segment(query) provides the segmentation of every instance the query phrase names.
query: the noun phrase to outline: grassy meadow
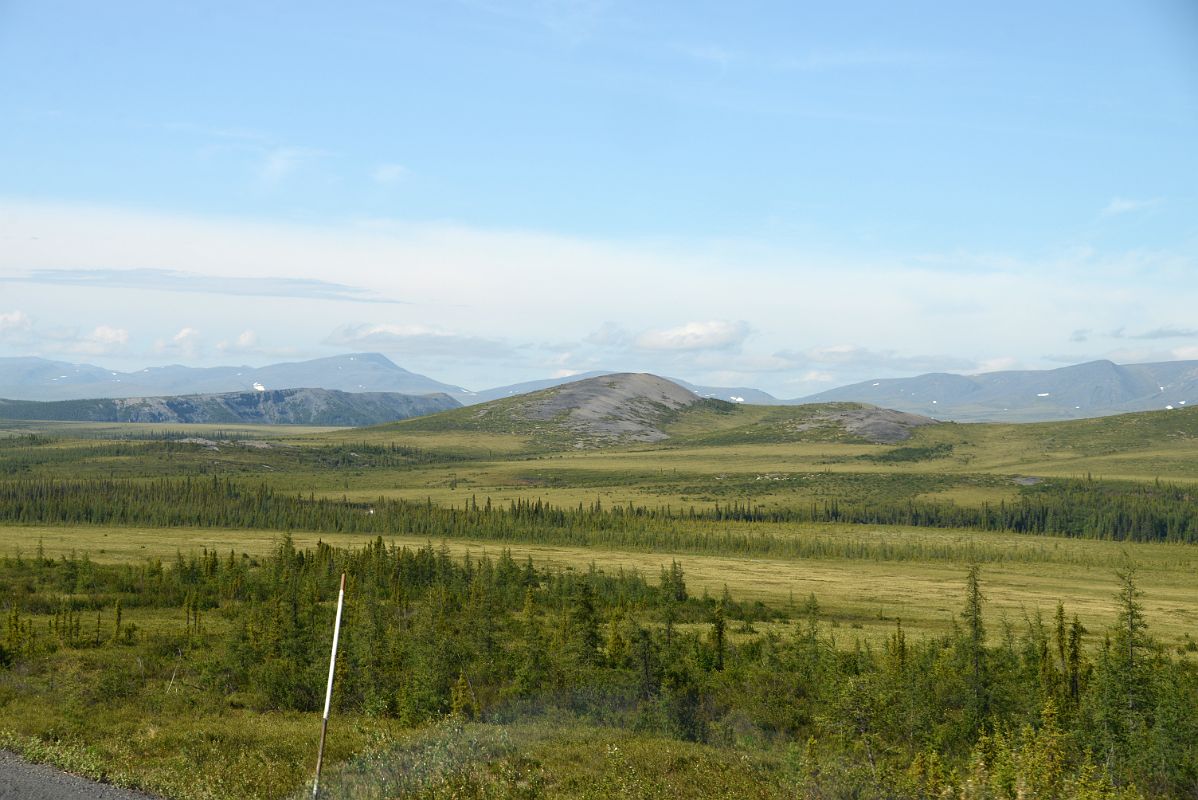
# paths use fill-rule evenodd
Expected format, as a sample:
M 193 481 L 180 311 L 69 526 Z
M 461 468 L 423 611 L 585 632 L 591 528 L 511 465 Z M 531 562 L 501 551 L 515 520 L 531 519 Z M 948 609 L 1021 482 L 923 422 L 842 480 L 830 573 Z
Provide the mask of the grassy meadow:
M 955 624 L 966 570 L 973 563 L 983 565 L 992 635 L 998 638 L 1004 624 L 1022 625 L 1027 617 L 1050 617 L 1058 601 L 1066 600 L 1093 633 L 1091 644 L 1116 613 L 1117 569 L 1134 562 L 1154 632 L 1163 642 L 1179 647 L 1198 634 L 1198 605 L 1195 601 L 1198 549 L 1189 545 L 1115 542 L 997 533 L 980 536 L 971 531 L 824 524 L 800 527 L 772 525 L 775 535 L 806 541 L 814 554 L 797 558 L 741 557 L 681 551 L 627 550 L 459 538 L 430 541 L 456 556 L 511 553 L 512 557 L 563 570 L 585 571 L 593 565 L 604 572 L 635 571 L 652 576 L 675 560 L 684 566 L 692 590 L 718 597 L 726 587 L 734 597 L 792 611 L 809 595 L 815 594 L 838 638 L 848 646 L 858 639 L 882 642 L 899 620 L 912 636 L 944 634 Z M 261 558 L 276 546 L 281 534 L 271 531 L 107 527 L 0 526 L 0 555 L 29 557 L 40 544 L 47 557 L 56 558 L 85 552 L 98 563 L 138 563 L 150 559 L 170 560 L 200 548 Z M 360 547 L 375 539 L 371 534 L 290 532 L 298 547 L 312 547 L 321 541 L 339 547 Z M 431 543 L 427 538 L 388 535 L 386 543 L 417 548 Z

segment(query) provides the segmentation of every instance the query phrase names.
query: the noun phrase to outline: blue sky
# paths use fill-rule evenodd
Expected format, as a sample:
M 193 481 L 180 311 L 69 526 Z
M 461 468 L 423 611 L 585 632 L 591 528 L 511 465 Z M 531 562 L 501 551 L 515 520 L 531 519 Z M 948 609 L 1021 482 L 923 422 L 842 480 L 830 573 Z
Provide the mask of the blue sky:
M 1198 356 L 1198 8 L 1185 0 L 1111 3 L 665 3 L 568 0 L 398 3 L 0 3 L 0 355 L 37 355 L 129 367 L 160 363 L 258 362 L 378 349 L 406 367 L 473 388 L 594 368 L 651 370 L 699 381 L 750 384 L 790 397 L 849 381 L 926 371 L 1054 366 L 1103 356 L 1122 362 Z

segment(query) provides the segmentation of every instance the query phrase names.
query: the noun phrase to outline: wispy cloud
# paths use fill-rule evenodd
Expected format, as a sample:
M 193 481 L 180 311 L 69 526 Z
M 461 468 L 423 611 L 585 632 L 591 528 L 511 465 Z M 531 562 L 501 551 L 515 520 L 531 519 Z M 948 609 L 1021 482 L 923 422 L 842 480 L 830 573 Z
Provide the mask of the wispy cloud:
M 507 0 L 459 0 L 463 5 L 520 23 L 534 25 L 571 44 L 582 42 L 589 38 L 601 24 L 611 3 L 607 0 Z
M 876 350 L 852 344 L 838 344 L 810 348 L 803 350 L 783 350 L 774 354 L 796 368 L 812 366 L 846 368 L 857 370 L 868 369 L 891 372 L 895 371 L 908 372 L 955 371 L 977 370 L 980 361 L 951 355 L 908 355 L 892 350 Z
M 182 357 L 190 359 L 198 359 L 202 354 L 202 342 L 200 333 L 197 329 L 190 327 L 184 327 L 169 339 L 160 339 L 155 342 L 154 351 L 159 354 Z
M 41 332 L 36 336 L 40 341 L 40 350 L 47 352 L 90 356 L 109 355 L 122 351 L 130 341 L 129 331 L 110 325 L 99 325 L 89 331 L 81 332 L 74 328 L 61 328 Z
M 124 346 L 129 342 L 129 332 L 124 329 L 106 325 L 96 326 L 90 333 L 82 337 L 82 341 L 89 343 L 102 350 L 106 350 Z
M 1109 330 L 1108 337 L 1115 339 L 1151 340 L 1189 338 L 1198 337 L 1198 329 L 1170 325 L 1166 325 L 1139 333 L 1128 333 L 1125 325 Z
M 998 356 L 982 360 L 967 372 L 974 374 L 1013 370 L 1019 366 L 1019 360 L 1012 356 Z
M 375 182 L 382 185 L 393 185 L 402 182 L 407 176 L 409 171 L 404 165 L 396 163 L 383 163 L 375 166 L 370 175 Z
M 344 325 L 334 330 L 325 340 L 326 344 L 357 349 L 376 349 L 411 356 L 451 356 L 463 359 L 483 359 L 508 356 L 514 352 L 514 348 L 500 340 L 458 333 L 420 324 L 363 323 Z
M 261 131 L 247 128 L 229 127 L 214 127 L 185 122 L 171 122 L 161 126 L 164 130 L 174 133 L 193 136 L 205 139 L 214 139 L 232 142 L 269 146 L 273 141 L 273 137 Z
M 32 318 L 20 310 L 0 313 L 0 342 L 39 352 L 78 355 L 109 355 L 123 350 L 130 341 L 128 330 L 111 325 L 103 324 L 82 332 L 78 327 L 68 326 L 45 328 L 35 325 Z
M 363 288 L 320 280 L 276 277 L 233 277 L 211 276 L 188 272 L 159 269 L 37 269 L 13 276 L 0 276 L 0 282 L 19 282 L 26 283 L 82 286 L 109 289 L 141 289 L 176 292 L 198 292 L 245 296 L 288 297 L 367 303 L 395 304 L 399 301 L 377 296 Z
M 1198 337 L 1198 329 L 1169 326 L 1159 327 L 1139 334 L 1129 335 L 1128 338 L 1149 340 L 1177 338 L 1194 338 Z
M 738 56 L 728 48 L 716 45 L 681 45 L 676 47 L 678 51 L 697 61 L 716 65 L 725 70 Z
M 1161 198 L 1155 198 L 1144 200 L 1131 199 L 1120 197 L 1113 197 L 1100 213 L 1100 217 L 1107 218 L 1135 212 L 1158 206 L 1163 202 Z
M 585 343 L 601 347 L 624 348 L 630 343 L 632 337 L 626 329 L 612 321 L 606 321 L 598 328 L 586 336 L 584 340 Z
M 784 70 L 807 71 L 819 72 L 835 70 L 877 67 L 890 67 L 919 65 L 941 60 L 938 56 L 922 51 L 867 48 L 823 48 L 776 57 L 772 62 L 774 67 Z
M 726 68 L 733 63 L 762 72 L 826 72 L 840 70 L 913 66 L 940 62 L 946 59 L 944 55 L 925 51 L 884 49 L 864 47 L 819 48 L 786 52 L 757 52 L 738 50 L 721 44 L 706 43 L 674 45 L 675 51 L 693 60 Z
M 324 151 L 315 148 L 291 146 L 270 147 L 265 151 L 259 170 L 259 177 L 268 183 L 279 183 L 293 174 L 309 163 L 328 154 Z
M 267 357 L 274 359 L 288 359 L 313 356 L 312 350 L 286 346 L 276 346 L 263 343 L 255 329 L 245 329 L 235 337 L 218 341 L 215 346 L 215 351 L 224 356 L 248 357 L 246 356 Z
M 223 340 L 217 343 L 216 348 L 223 353 L 254 353 L 258 352 L 258 339 L 257 334 L 254 330 L 248 329 L 243 331 L 233 340 Z
M 28 333 L 32 328 L 32 320 L 20 309 L 9 312 L 0 312 L 0 339 L 8 339 L 20 337 Z
M 740 347 L 753 329 L 745 322 L 739 321 L 711 320 L 713 321 L 691 322 L 672 328 L 647 330 L 637 337 L 635 343 L 638 348 L 645 350 L 676 351 L 725 350 Z
M 199 140 L 198 154 L 205 158 L 235 154 L 246 159 L 255 179 L 266 185 L 278 184 L 319 160 L 333 156 L 332 152 L 321 148 L 290 143 L 264 132 L 245 128 L 216 127 L 184 123 L 168 123 L 161 128 L 174 134 Z

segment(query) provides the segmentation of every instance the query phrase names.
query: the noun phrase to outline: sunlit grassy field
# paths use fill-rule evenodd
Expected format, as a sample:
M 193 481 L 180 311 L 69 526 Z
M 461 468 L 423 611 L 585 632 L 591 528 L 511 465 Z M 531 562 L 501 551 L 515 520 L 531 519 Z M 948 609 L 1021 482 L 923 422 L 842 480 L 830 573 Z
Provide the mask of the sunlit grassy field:
M 51 437 L 54 456 L 42 455 L 6 469 L 14 477 L 37 475 L 153 477 L 180 474 L 227 474 L 263 481 L 279 489 L 354 499 L 398 497 L 458 505 L 473 496 L 505 503 L 518 498 L 539 498 L 559 506 L 601 501 L 661 507 L 706 506 L 734 500 L 769 507 L 786 507 L 832 497 L 858 497 L 863 492 L 951 501 L 966 506 L 1017 498 L 1021 481 L 1031 477 L 1067 477 L 1188 483 L 1198 481 L 1198 408 L 1059 423 L 1011 424 L 947 424 L 917 429 L 911 439 L 896 446 L 837 441 L 768 441 L 758 430 L 787 409 L 739 406 L 734 414 L 710 414 L 711 420 L 686 419 L 672 438 L 660 444 L 554 452 L 536 448 L 532 435 L 415 427 L 419 420 L 367 429 L 322 429 L 287 426 L 206 426 L 68 423 L 0 423 L 0 430 L 13 435 L 36 433 Z M 345 463 L 334 469 L 304 454 L 328 448 L 352 449 L 355 445 L 416 448 L 429 457 L 400 467 Z M 164 454 L 160 443 L 139 440 L 152 434 L 218 439 L 216 446 L 180 444 Z M 716 426 L 701 445 L 695 441 L 698 422 Z M 123 437 L 140 437 L 120 449 L 109 441 Z
M 1198 549 L 1185 545 L 1130 543 L 966 531 L 847 525 L 770 525 L 773 535 L 800 538 L 827 554 L 801 558 L 738 557 L 667 551 L 632 551 L 462 539 L 431 542 L 456 554 L 511 551 L 514 557 L 568 569 L 637 570 L 651 577 L 675 559 L 682 564 L 693 592 L 720 596 L 725 586 L 737 598 L 762 601 L 773 607 L 792 608 L 813 593 L 847 645 L 857 638 L 879 641 L 891 633 L 898 619 L 914 635 L 944 633 L 959 614 L 965 572 L 970 562 L 982 565 L 992 636 L 1000 636 L 1004 623 L 1019 626 L 1039 613 L 1048 620 L 1061 600 L 1095 633 L 1109 625 L 1115 614 L 1116 570 L 1135 564 L 1153 631 L 1166 643 L 1179 644 L 1198 633 Z M 197 529 L 0 526 L 0 556 L 31 556 L 39 545 L 53 557 L 85 552 L 98 562 L 168 561 L 203 548 L 262 557 L 280 540 L 279 532 Z M 358 546 L 374 538 L 366 535 L 295 532 L 291 533 L 298 546 L 314 546 L 319 539 L 338 546 Z M 416 548 L 430 543 L 425 538 L 394 536 L 385 541 Z

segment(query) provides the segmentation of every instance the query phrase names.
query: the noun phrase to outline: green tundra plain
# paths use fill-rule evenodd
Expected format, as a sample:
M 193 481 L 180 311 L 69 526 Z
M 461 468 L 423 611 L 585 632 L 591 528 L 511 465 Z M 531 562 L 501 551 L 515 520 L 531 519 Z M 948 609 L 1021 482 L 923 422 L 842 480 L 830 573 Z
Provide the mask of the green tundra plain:
M 0 634 L 0 745 L 76 772 L 181 798 L 288 797 L 304 793 L 314 759 L 337 573 L 351 575 L 351 609 L 330 737 L 329 797 L 1192 797 L 1198 790 L 1198 408 L 1059 423 L 927 425 L 894 444 L 871 443 L 833 424 L 811 425 L 807 409 L 706 403 L 668 418 L 660 442 L 589 442 L 568 429 L 504 416 L 503 401 L 485 419 L 471 408 L 369 429 L 0 422 Z

